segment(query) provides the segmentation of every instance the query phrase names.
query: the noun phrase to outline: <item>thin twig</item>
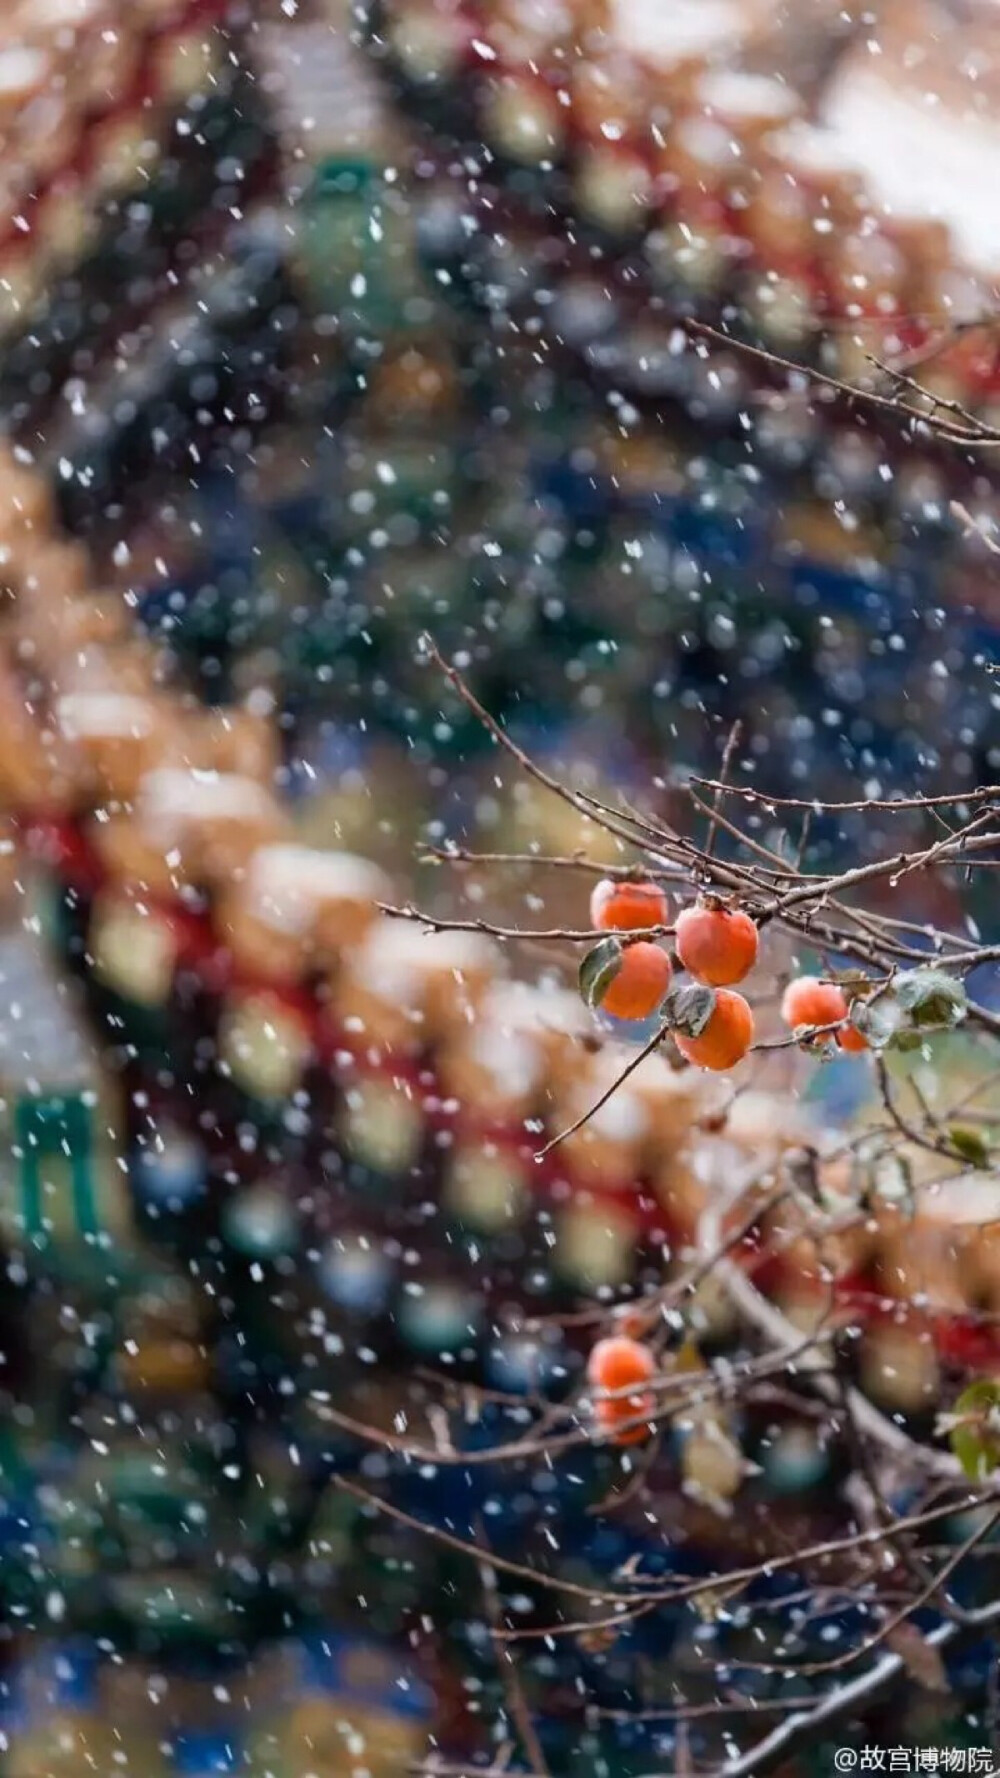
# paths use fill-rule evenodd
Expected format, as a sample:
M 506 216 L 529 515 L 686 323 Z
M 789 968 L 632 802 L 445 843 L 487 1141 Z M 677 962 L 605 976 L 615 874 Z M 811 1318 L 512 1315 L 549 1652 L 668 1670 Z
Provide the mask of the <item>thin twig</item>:
M 849 1399 L 859 1427 L 885 1449 L 932 1474 L 955 1481 L 961 1477 L 961 1467 L 953 1455 L 930 1447 L 916 1444 L 896 1423 L 885 1416 L 858 1390 L 851 1388 Z M 738 1310 L 771 1344 L 787 1349 L 795 1347 L 799 1336 L 793 1324 L 760 1293 L 744 1272 L 727 1258 L 721 1258 L 716 1267 L 716 1273 Z M 816 1389 L 836 1407 L 841 1392 L 830 1374 L 833 1359 L 814 1345 L 796 1359 L 796 1366 L 802 1370 Z M 719 1239 L 719 1212 L 711 1205 L 703 1217 L 698 1242 L 709 1252 L 716 1251 Z
M 876 1702 L 883 1706 L 898 1682 L 906 1679 L 908 1670 L 902 1655 L 894 1652 L 885 1654 L 867 1673 L 830 1689 L 811 1709 L 795 1712 L 746 1752 L 724 1762 L 716 1778 L 757 1778 L 783 1764 L 799 1746 L 815 1746 L 825 1738 L 823 1731 L 871 1708 Z M 962 1625 L 950 1621 L 927 1634 L 928 1647 L 940 1651 L 970 1642 L 1000 1623 L 1000 1602 L 994 1602 L 971 1614 Z M 662 1774 L 646 1774 L 643 1778 L 667 1778 Z
M 690 331 L 719 345 L 794 376 L 805 376 L 809 381 L 834 393 L 853 406 L 862 404 L 898 419 L 902 417 L 932 431 L 935 436 L 950 444 L 992 446 L 1000 445 L 1000 429 L 978 421 L 969 426 L 959 420 L 950 426 L 930 412 L 899 400 L 897 395 L 882 395 L 877 390 L 858 387 L 812 367 L 788 359 L 772 351 L 733 336 L 702 321 L 689 318 L 684 323 Z M 921 391 L 925 399 L 932 400 L 929 392 Z
M 421 648 L 447 680 L 461 700 L 495 742 L 513 758 L 525 774 L 583 816 L 628 845 L 641 847 L 642 843 L 624 824 L 625 819 L 585 793 L 572 790 L 539 765 L 501 726 L 475 696 L 457 669 L 446 660 L 431 636 L 426 632 L 421 638 Z
M 719 779 L 703 777 L 691 772 L 689 778 L 707 789 L 717 790 L 763 806 L 771 814 L 783 807 L 813 813 L 877 812 L 893 814 L 910 810 L 961 804 L 974 804 L 984 801 L 1000 801 L 1000 786 L 990 785 L 955 792 L 884 799 L 867 798 L 844 801 L 830 801 L 818 798 L 800 798 L 766 793 L 744 784 L 734 785 L 722 783 Z
M 478 918 L 454 918 L 434 915 L 409 903 L 401 906 L 379 902 L 375 905 L 385 916 L 419 924 L 430 932 L 467 932 L 481 934 L 506 942 L 533 942 L 596 943 L 609 937 L 606 929 L 573 929 L 561 928 L 539 929 L 500 926 Z M 625 930 L 616 930 L 615 935 L 623 944 L 635 939 L 649 940 L 673 935 L 673 925 L 657 925 Z
M 885 1619 L 874 1634 L 854 1647 L 824 1661 L 811 1663 L 783 1662 L 741 1662 L 750 1670 L 787 1673 L 791 1671 L 806 1678 L 841 1670 L 868 1656 L 887 1642 L 890 1636 L 939 1593 L 965 1558 L 989 1536 L 1000 1518 L 1000 1508 L 977 1524 L 959 1546 L 951 1552 L 942 1565 L 922 1586 L 915 1597 L 911 1598 Z M 961 1622 L 968 1614 L 951 1607 L 952 1622 Z
M 508 1645 L 497 1653 L 498 1665 L 511 1719 L 520 1736 L 524 1750 L 540 1778 L 549 1778 L 548 1768 L 525 1695 L 520 1675 L 517 1652 Z M 477 1540 L 487 1553 L 487 1558 L 479 1562 L 479 1572 L 488 1622 L 494 1632 L 501 1628 L 501 1617 L 496 1570 L 482 1518 L 476 1524 Z
M 975 536 L 992 555 L 1000 556 L 1000 543 L 986 530 L 984 521 L 977 521 L 964 505 L 956 500 L 951 500 L 950 509 L 953 516 L 961 522 L 969 535 Z
M 643 1061 L 655 1051 L 668 1035 L 668 1027 L 664 1025 L 657 1030 L 630 1060 L 596 1101 L 589 1106 L 573 1123 L 551 1138 L 535 1155 L 536 1162 L 542 1162 L 549 1153 L 588 1123 L 603 1108 Z
M 742 725 L 738 718 L 731 726 L 722 757 L 720 776 L 723 786 L 729 777 L 731 764 L 742 734 Z M 705 856 L 710 858 L 713 853 L 718 820 L 721 810 L 723 791 L 720 787 L 716 792 L 705 841 Z

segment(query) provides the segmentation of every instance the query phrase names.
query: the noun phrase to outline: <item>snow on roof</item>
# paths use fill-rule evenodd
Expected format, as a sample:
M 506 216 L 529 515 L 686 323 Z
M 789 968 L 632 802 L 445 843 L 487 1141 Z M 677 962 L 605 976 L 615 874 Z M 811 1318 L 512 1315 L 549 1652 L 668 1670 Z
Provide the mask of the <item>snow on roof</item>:
M 305 931 L 310 924 L 320 902 L 337 898 L 374 901 L 388 899 L 392 884 L 380 868 L 369 860 L 344 852 L 326 852 L 297 844 L 284 842 L 258 848 L 248 866 L 246 889 L 248 901 L 264 922 L 284 931 Z
M 898 219 L 925 216 L 945 222 L 951 228 L 956 255 L 975 269 L 1000 273 L 1000 211 L 995 202 L 994 189 L 1000 164 L 1000 118 L 960 111 L 943 102 L 937 93 L 898 86 L 891 71 L 873 67 L 869 70 L 851 69 L 827 92 L 822 118 L 860 173 L 877 208 Z
M 669 0 L 613 0 L 613 36 L 621 48 L 661 67 L 670 68 L 691 57 L 709 56 L 722 49 L 730 54 L 736 42 L 760 14 L 761 6 L 749 7 L 744 0 Z

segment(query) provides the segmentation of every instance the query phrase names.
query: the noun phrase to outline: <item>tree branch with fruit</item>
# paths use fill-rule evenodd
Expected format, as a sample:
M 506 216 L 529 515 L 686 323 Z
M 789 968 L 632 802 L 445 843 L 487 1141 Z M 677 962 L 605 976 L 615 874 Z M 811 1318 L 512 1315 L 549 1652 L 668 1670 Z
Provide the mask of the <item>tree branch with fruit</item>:
M 612 1513 L 644 1491 L 665 1432 L 681 1432 L 681 1482 L 713 1510 L 728 1511 L 747 1471 L 730 1410 L 791 1378 L 796 1402 L 814 1405 L 860 1453 L 871 1498 L 881 1499 L 886 1477 L 904 1473 L 917 1493 L 916 1518 L 977 1506 L 993 1509 L 1000 1385 L 979 1379 L 959 1395 L 931 1441 L 915 1437 L 845 1374 L 843 1342 L 854 1312 L 838 1303 L 836 1263 L 824 1256 L 881 1207 L 874 1174 L 896 1160 L 895 1200 L 903 1220 L 914 1210 L 908 1150 L 932 1155 L 945 1182 L 993 1170 L 989 1116 L 973 1109 L 982 1083 L 933 1105 L 912 1083 L 902 1097 L 895 1062 L 961 1032 L 998 1072 L 1000 1018 L 967 984 L 973 972 L 1000 959 L 1000 948 L 858 901 L 877 887 L 889 894 L 955 871 L 967 877 L 1000 864 L 1000 788 L 829 804 L 810 799 L 776 799 L 733 778 L 733 736 L 717 779 L 689 777 L 675 788 L 689 803 L 687 824 L 563 783 L 490 715 L 459 670 L 425 637 L 423 656 L 522 774 L 575 811 L 624 853 L 622 863 L 598 869 L 581 856 L 538 852 L 481 854 L 456 845 L 427 849 L 432 862 L 460 871 L 484 864 L 594 874 L 587 925 L 537 927 L 440 915 L 411 903 L 382 910 L 435 931 L 477 930 L 514 945 L 560 947 L 575 956 L 580 993 L 597 1018 L 595 1043 L 642 1029 L 643 1037 L 589 1108 L 535 1149 L 540 1161 L 582 1129 L 658 1050 L 677 1068 L 726 1075 L 750 1057 L 798 1049 L 811 1066 L 843 1054 L 867 1060 L 883 1113 L 843 1140 L 836 1159 L 857 1169 L 858 1189 L 842 1195 L 828 1191 L 815 1157 L 800 1149 L 764 1166 L 734 1203 L 703 1216 L 687 1272 L 635 1300 L 596 1307 L 577 1319 L 595 1326 L 582 1389 L 558 1404 L 540 1399 L 522 1431 L 472 1453 L 364 1428 L 330 1407 L 331 1421 L 411 1461 L 440 1464 L 560 1462 L 581 1445 L 604 1444 L 621 1452 L 626 1479 L 600 1507 Z M 721 1767 L 729 1778 L 764 1772 L 820 1728 L 878 1701 L 908 1675 L 923 1684 L 942 1650 L 992 1626 L 1000 1611 L 970 1612 L 959 1603 L 952 1584 L 989 1532 L 981 1530 L 943 1559 L 913 1552 L 906 1523 L 876 1512 L 874 1524 L 856 1525 L 837 1545 L 836 1562 L 848 1562 L 874 1621 L 872 1631 L 815 1672 L 858 1667 Z M 587 1589 L 587 1613 L 557 1613 L 537 1630 L 494 1624 L 497 1641 L 616 1634 L 648 1612 L 719 1589 L 738 1597 L 751 1576 L 773 1571 L 774 1559 L 685 1588 L 644 1583 Z M 811 865 L 799 834 L 761 839 L 758 815 L 796 821 L 850 809 L 884 825 L 922 815 L 938 829 L 933 836 L 836 871 Z M 826 1304 L 804 1332 L 775 1306 L 745 1264 L 748 1240 L 764 1258 L 791 1240 L 811 1242 Z M 728 1295 L 752 1350 L 725 1365 L 702 1357 L 687 1314 L 707 1280 Z M 770 929 L 823 959 L 812 972 L 795 969 L 776 997 L 780 1035 L 759 1032 L 759 1009 L 775 997 L 761 961 L 761 936 Z M 942 1616 L 931 1635 L 913 1630 L 912 1618 L 930 1602 Z M 806 1572 L 815 1558 L 806 1547 L 789 1554 L 788 1563 Z M 901 1584 L 891 1597 L 882 1576 L 887 1567 Z M 526 1405 L 520 1396 L 507 1404 L 523 1420 Z M 807 1671 L 790 1656 L 783 1672 Z

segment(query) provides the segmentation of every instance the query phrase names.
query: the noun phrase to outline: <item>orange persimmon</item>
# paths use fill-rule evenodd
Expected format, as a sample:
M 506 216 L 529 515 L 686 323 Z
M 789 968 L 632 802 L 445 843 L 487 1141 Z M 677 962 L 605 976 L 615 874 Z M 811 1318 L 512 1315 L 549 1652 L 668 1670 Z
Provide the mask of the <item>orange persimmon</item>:
M 740 982 L 750 971 L 757 959 L 759 940 L 758 930 L 752 919 L 740 909 L 715 908 L 704 904 L 698 904 L 683 911 L 677 919 L 675 937 L 677 955 L 684 968 L 697 980 L 712 987 L 728 987 Z
M 641 1020 L 653 1014 L 660 1006 L 669 988 L 672 972 L 670 961 L 665 951 L 653 942 L 637 941 L 622 948 L 620 962 L 616 972 L 604 988 L 598 1003 L 602 1010 L 624 1020 Z
M 646 1425 L 628 1425 L 640 1415 L 649 1416 L 654 1412 L 654 1397 L 648 1389 L 637 1388 L 636 1394 L 623 1395 L 598 1392 L 614 1392 L 649 1383 L 656 1371 L 656 1361 L 649 1347 L 626 1335 L 615 1335 L 599 1341 L 590 1353 L 587 1369 L 588 1382 L 595 1395 L 593 1406 L 596 1421 L 602 1430 L 614 1434 L 616 1444 L 638 1443 L 649 1434 Z
M 725 1071 L 735 1066 L 748 1052 L 754 1039 L 754 1019 L 750 1006 L 742 995 L 730 989 L 722 988 L 715 991 L 715 1006 L 703 1030 L 695 1037 L 678 1030 L 673 1035 L 680 1052 L 689 1062 L 713 1071 Z
M 662 888 L 650 881 L 604 879 L 597 884 L 592 893 L 590 904 L 590 914 L 593 926 L 600 931 L 628 931 L 668 924 L 668 900 Z
M 849 1003 L 844 990 L 836 983 L 822 981 L 815 977 L 803 976 L 789 983 L 782 998 L 781 1017 L 792 1030 L 807 1026 L 822 1027 L 840 1025 L 840 1029 L 828 1033 L 847 1053 L 857 1053 L 868 1048 L 867 1040 L 853 1025 L 840 1023 L 849 1018 Z

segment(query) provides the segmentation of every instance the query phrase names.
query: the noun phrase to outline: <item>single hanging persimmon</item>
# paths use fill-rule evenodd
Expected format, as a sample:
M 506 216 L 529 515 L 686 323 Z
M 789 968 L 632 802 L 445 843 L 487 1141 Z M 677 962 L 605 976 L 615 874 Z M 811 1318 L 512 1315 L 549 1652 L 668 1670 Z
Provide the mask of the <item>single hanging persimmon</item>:
M 729 987 L 744 979 L 756 962 L 759 944 L 758 930 L 752 919 L 742 910 L 716 907 L 700 903 L 683 911 L 677 919 L 675 937 L 677 955 L 684 968 L 698 981 L 713 987 Z
M 597 884 L 592 893 L 590 904 L 590 915 L 593 926 L 600 931 L 630 931 L 668 924 L 668 905 L 665 893 L 660 886 L 650 881 L 604 879 Z
M 691 1063 L 713 1071 L 728 1071 L 744 1058 L 753 1043 L 755 1026 L 752 1010 L 742 995 L 730 989 L 720 988 L 715 991 L 715 1005 L 703 1029 L 695 1037 L 680 1030 L 674 1031 L 674 1040 L 680 1053 Z
M 781 1018 L 793 1031 L 802 1027 L 840 1027 L 826 1034 L 848 1053 L 857 1053 L 868 1048 L 867 1040 L 854 1026 L 843 1022 L 849 1019 L 849 1003 L 843 989 L 836 983 L 822 981 L 812 976 L 803 976 L 789 983 L 781 1000 Z
M 654 1411 L 654 1397 L 650 1394 L 644 1394 L 613 1401 L 596 1401 L 594 1408 L 595 1422 L 601 1431 L 611 1435 L 614 1443 L 623 1446 L 644 1442 L 649 1436 L 648 1422 Z M 634 1420 L 639 1413 L 645 1417 L 642 1424 L 622 1424 Z
M 594 1396 L 594 1413 L 597 1424 L 603 1431 L 614 1434 L 615 1442 L 623 1445 L 640 1442 L 648 1436 L 648 1425 L 629 1425 L 639 1416 L 651 1417 L 656 1407 L 652 1391 L 638 1386 L 649 1383 L 656 1373 L 656 1361 L 650 1348 L 632 1337 L 616 1335 L 600 1340 L 591 1351 L 587 1367 L 587 1379 Z M 638 1387 L 635 1394 L 618 1394 L 634 1385 Z
M 659 1009 L 670 986 L 672 970 L 668 954 L 654 942 L 640 940 L 624 944 L 610 936 L 598 944 L 583 961 L 580 972 L 581 992 L 589 1005 L 626 1021 L 644 1020 Z

